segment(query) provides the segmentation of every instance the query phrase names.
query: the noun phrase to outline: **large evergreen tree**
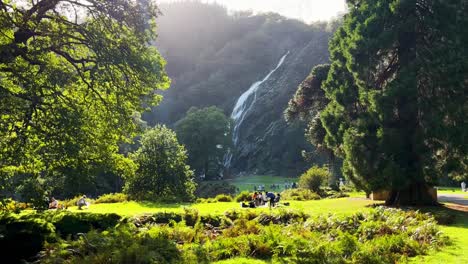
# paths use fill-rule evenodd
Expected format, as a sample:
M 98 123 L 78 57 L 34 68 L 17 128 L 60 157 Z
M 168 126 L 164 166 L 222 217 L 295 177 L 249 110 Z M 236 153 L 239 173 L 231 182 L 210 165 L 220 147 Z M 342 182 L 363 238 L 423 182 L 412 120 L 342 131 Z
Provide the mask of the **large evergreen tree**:
M 7 0 L 0 3 L 0 178 L 19 174 L 44 178 L 54 178 L 47 186 L 60 183 L 64 175 L 72 177 L 66 180 L 75 190 L 80 189 L 80 184 L 93 185 L 95 180 L 84 179 L 85 175 L 97 174 L 100 170 L 116 172 L 129 161 L 118 153 L 118 143 L 132 138 L 139 127 L 131 120 L 135 113 L 143 111 L 145 106 L 156 104 L 161 98 L 153 94 L 154 90 L 168 87 L 169 81 L 164 72 L 164 61 L 157 51 L 148 44 L 155 38 L 154 22 L 159 10 L 152 3 L 128 0 L 92 0 L 82 1 L 60 0 L 39 0 L 31 1 Z
M 330 44 L 331 66 L 328 78 L 323 87 L 330 102 L 321 114 L 321 119 L 326 131 L 325 142 L 335 153 L 344 157 L 344 173 L 360 187 L 366 190 L 390 189 L 392 193 L 386 203 L 393 204 L 431 204 L 435 202 L 428 192 L 428 187 L 436 183 L 439 175 L 462 173 L 467 164 L 468 137 L 467 121 L 468 48 L 466 44 L 468 40 L 468 3 L 462 0 L 349 0 L 349 13 L 345 18 L 344 24 L 336 33 Z

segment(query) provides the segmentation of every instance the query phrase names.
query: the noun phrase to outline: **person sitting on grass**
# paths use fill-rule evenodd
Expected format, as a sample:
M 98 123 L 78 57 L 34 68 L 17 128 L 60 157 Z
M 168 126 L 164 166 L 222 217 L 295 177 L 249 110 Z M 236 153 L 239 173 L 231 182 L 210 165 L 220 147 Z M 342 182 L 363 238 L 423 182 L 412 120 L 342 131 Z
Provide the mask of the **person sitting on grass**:
M 88 206 L 88 202 L 84 199 L 86 199 L 86 195 L 84 195 L 78 200 L 77 205 L 79 210 L 82 210 L 82 207 L 85 206 L 87 207 Z
M 59 207 L 59 203 L 58 202 L 53 196 L 51 199 L 51 202 L 49 204 L 49 209 L 57 209 Z

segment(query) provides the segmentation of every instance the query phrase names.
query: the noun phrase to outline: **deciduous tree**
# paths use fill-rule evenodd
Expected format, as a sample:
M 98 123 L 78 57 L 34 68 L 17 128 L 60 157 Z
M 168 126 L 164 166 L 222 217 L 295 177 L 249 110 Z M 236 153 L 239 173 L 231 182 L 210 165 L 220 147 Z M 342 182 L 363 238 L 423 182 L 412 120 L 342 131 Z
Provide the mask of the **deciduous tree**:
M 0 3 L 0 172 L 30 173 L 38 177 L 54 176 L 53 183 L 57 183 L 64 174 L 72 174 L 78 177 L 77 182 L 89 182 L 82 177 L 94 171 L 95 166 L 113 167 L 114 172 L 126 163 L 118 153 L 117 143 L 130 140 L 139 129 L 132 118 L 135 113 L 143 111 L 145 106 L 158 104 L 160 97 L 154 94 L 154 90 L 168 88 L 169 80 L 164 71 L 164 60 L 149 43 L 155 38 L 155 19 L 158 13 L 157 7 L 148 2 L 125 0 L 87 0 L 83 1 L 61 0 L 39 0 L 23 1 L 7 0 Z
M 141 147 L 132 155 L 133 159 L 138 167 L 135 175 L 126 179 L 126 190 L 132 197 L 142 200 L 164 200 L 189 201 L 193 198 L 193 194 L 195 190 L 195 184 L 193 180 L 193 173 L 186 163 L 187 159 L 187 155 L 184 146 L 179 144 L 175 133 L 164 126 L 157 125 L 154 129 L 147 130 L 140 140 Z
M 218 177 L 223 168 L 223 157 L 227 152 L 232 143 L 231 130 L 231 120 L 218 108 L 214 106 L 202 109 L 192 108 L 187 112 L 187 116 L 180 120 L 176 124 L 176 129 L 177 135 L 181 142 L 187 147 L 189 158 L 189 163 L 198 175 L 204 174 L 208 180 Z

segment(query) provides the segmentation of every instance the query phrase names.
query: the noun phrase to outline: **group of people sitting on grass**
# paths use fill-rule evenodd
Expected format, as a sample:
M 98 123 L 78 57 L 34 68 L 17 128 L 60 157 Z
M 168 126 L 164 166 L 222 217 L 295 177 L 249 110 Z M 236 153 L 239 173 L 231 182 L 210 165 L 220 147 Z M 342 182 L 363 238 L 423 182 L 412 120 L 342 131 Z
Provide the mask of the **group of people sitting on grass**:
M 254 192 L 251 197 L 251 202 L 250 200 L 248 204 L 242 203 L 241 204 L 242 207 L 246 207 L 253 208 L 265 206 L 269 203 L 270 208 L 278 205 L 281 197 L 279 193 L 275 195 L 273 192 L 269 192 L 265 191 L 266 192 Z
M 67 209 L 67 207 L 58 203 L 60 202 L 53 197 L 52 197 L 48 205 L 48 209 Z M 86 200 L 86 195 L 83 195 L 77 202 L 78 209 L 80 210 L 85 206 L 89 206 L 89 204 Z

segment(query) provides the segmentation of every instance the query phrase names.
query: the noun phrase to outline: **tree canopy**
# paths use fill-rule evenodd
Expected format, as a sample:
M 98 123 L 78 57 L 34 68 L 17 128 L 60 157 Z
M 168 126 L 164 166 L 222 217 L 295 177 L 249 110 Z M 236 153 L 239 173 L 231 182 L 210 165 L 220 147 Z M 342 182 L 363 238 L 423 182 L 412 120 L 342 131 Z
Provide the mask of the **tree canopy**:
M 189 201 L 193 199 L 193 194 L 195 190 L 195 184 L 193 180 L 193 172 L 186 163 L 187 159 L 187 155 L 184 146 L 179 143 L 174 132 L 164 126 L 159 125 L 154 128 L 147 130 L 140 140 L 141 147 L 136 152 L 131 155 L 138 167 L 136 174 L 126 179 L 126 191 L 134 198 L 142 200 Z
M 229 148 L 232 144 L 231 127 L 231 120 L 218 108 L 214 106 L 200 109 L 194 108 L 190 109 L 185 117 L 176 123 L 176 130 L 179 140 L 187 147 L 189 158 L 189 163 L 198 175 L 204 175 L 208 179 L 218 178 L 224 167 L 223 159 Z
M 59 0 L 16 1 L 9 0 L 0 2 L 0 168 L 3 178 L 18 173 L 35 175 L 42 177 L 54 174 L 54 178 L 64 174 L 86 175 L 100 164 L 106 168 L 101 170 L 114 171 L 123 169 L 129 161 L 117 153 L 118 143 L 132 139 L 139 126 L 132 120 L 136 113 L 143 111 L 146 106 L 158 104 L 160 97 L 153 91 L 168 88 L 169 80 L 164 71 L 164 61 L 155 48 L 148 44 L 155 39 L 155 19 L 159 10 L 149 1 L 115 0 L 91 0 L 81 1 Z
M 325 142 L 338 155 L 344 158 L 343 172 L 357 185 L 366 190 L 391 189 L 391 194 L 387 202 L 393 204 L 430 204 L 434 201 L 427 191 L 427 186 L 435 184 L 439 175 L 466 173 L 468 143 L 466 115 L 467 109 L 468 51 L 466 47 L 468 35 L 467 4 L 460 0 L 369 1 L 349 1 L 349 13 L 345 17 L 344 24 L 338 30 L 330 43 L 331 65 L 328 77 L 323 87 L 330 102 L 322 112 L 320 118 L 326 131 Z

